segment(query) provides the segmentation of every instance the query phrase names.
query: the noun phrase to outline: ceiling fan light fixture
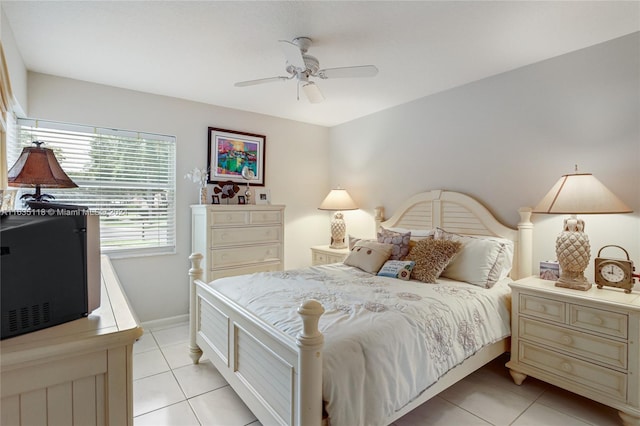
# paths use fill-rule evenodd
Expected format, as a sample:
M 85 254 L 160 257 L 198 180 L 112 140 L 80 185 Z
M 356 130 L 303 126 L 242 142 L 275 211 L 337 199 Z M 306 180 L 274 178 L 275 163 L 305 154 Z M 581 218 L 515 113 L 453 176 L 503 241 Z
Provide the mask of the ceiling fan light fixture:
M 314 103 L 319 103 L 324 101 L 324 97 L 320 91 L 317 85 L 313 82 L 307 82 L 302 83 L 302 88 L 309 102 Z

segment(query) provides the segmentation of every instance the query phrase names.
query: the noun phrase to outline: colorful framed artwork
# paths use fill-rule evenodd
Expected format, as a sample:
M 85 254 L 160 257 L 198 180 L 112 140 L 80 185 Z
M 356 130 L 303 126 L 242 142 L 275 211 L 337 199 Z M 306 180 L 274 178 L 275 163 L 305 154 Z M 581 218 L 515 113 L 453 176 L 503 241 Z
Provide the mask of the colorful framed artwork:
M 213 184 L 229 181 L 246 184 L 247 180 L 242 175 L 242 171 L 246 166 L 253 172 L 254 178 L 248 182 L 254 186 L 265 186 L 265 150 L 266 136 L 210 127 L 208 127 L 208 168 L 209 172 L 208 183 Z

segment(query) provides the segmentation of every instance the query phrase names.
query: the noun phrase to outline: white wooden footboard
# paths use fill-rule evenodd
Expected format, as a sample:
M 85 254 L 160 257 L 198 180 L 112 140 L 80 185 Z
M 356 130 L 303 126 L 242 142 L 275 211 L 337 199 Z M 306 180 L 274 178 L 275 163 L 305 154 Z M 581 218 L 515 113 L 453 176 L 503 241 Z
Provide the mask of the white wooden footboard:
M 202 282 L 201 255 L 196 253 L 190 256 L 192 267 L 189 272 L 190 278 L 190 355 L 196 364 L 203 351 L 244 402 L 263 424 L 304 425 L 320 425 L 322 421 L 322 354 L 323 336 L 318 329 L 318 321 L 324 310 L 319 302 L 313 300 L 303 303 L 298 310 L 303 322 L 303 332 L 299 334 L 296 341 L 265 323 L 253 314 Z

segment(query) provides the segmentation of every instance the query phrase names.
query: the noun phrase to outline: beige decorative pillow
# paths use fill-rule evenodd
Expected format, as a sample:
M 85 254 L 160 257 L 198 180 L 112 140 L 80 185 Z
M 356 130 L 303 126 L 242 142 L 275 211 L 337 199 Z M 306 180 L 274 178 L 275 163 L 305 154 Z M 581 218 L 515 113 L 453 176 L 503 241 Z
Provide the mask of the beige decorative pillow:
M 438 240 L 445 240 L 458 241 L 463 245 L 459 254 L 443 271 L 442 276 L 452 279 L 465 282 L 489 289 L 498 281 L 507 276 L 511 269 L 513 257 L 513 242 L 505 239 L 490 237 L 469 236 L 452 233 L 438 228 L 434 237 Z
M 411 275 L 414 278 L 427 283 L 436 283 L 437 279 L 447 266 L 460 250 L 462 246 L 461 242 L 446 240 L 425 239 L 417 242 L 406 257 L 405 260 L 411 260 L 416 262 Z
M 356 267 L 373 274 L 377 273 L 389 257 L 392 249 L 392 244 L 385 244 L 372 241 L 360 240 L 355 245 L 343 263 L 347 265 Z
M 358 241 L 371 241 L 375 242 L 377 240 L 373 239 L 366 239 L 355 237 L 351 235 L 348 235 L 348 247 L 350 251 L 353 250 L 353 249 L 355 245 Z
M 410 231 L 403 233 L 395 232 L 381 227 L 379 232 L 377 234 L 377 241 L 380 243 L 393 244 L 393 247 L 390 258 L 392 260 L 404 260 L 405 256 L 409 253 L 409 246 L 411 238 L 411 233 Z

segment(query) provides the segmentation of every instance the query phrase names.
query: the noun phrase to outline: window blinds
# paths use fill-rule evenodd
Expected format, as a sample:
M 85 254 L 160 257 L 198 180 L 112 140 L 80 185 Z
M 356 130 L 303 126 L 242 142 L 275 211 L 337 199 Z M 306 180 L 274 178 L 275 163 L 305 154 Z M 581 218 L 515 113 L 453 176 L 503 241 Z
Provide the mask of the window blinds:
M 74 189 L 43 188 L 42 192 L 55 196 L 55 202 L 82 205 L 100 213 L 102 251 L 111 254 L 147 254 L 175 252 L 175 183 L 176 144 L 175 137 L 161 135 L 67 124 L 29 119 L 19 119 L 17 142 L 8 147 L 7 157 L 10 165 L 14 163 L 24 146 L 29 146 L 35 140 L 46 142 L 43 146 L 53 150 L 60 164 L 68 175 L 79 187 Z

